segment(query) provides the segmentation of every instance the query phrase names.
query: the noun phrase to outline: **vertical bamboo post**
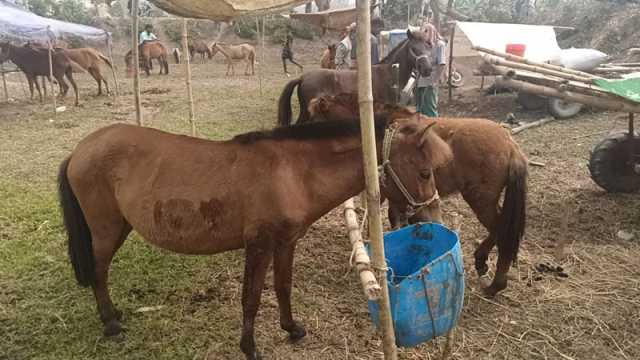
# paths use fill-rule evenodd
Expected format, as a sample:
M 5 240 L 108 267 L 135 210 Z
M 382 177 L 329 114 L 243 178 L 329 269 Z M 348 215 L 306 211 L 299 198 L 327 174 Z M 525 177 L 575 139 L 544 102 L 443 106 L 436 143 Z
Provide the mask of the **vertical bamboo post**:
M 262 79 L 262 68 L 264 64 L 262 62 L 258 67 L 259 73 L 258 71 L 259 85 L 260 95 L 262 96 L 263 94 Z M 258 17 L 257 16 L 255 20 L 256 22 L 256 28 L 257 38 L 259 42 L 261 38 L 261 31 Z M 264 51 L 264 46 L 262 46 L 262 51 Z M 255 60 L 254 58 L 254 62 L 255 64 Z
M 191 80 L 191 71 L 189 54 L 188 41 L 188 33 L 187 18 L 183 19 L 182 44 L 184 54 L 188 54 L 185 57 L 186 83 L 188 97 L 189 107 L 189 122 L 191 126 L 191 135 L 196 137 L 195 114 L 194 107 L 193 94 Z
M 3 85 L 5 102 L 8 102 L 9 100 L 7 83 L 6 82 L 5 71 L 4 66 L 1 62 L 0 65 L 0 69 Z
M 53 78 L 53 70 L 52 61 L 53 53 L 52 55 L 53 50 L 53 46 L 52 43 L 51 38 L 49 35 L 48 46 L 48 50 L 49 72 L 49 76 L 52 80 Z M 53 103 L 54 117 L 57 113 L 57 106 L 55 90 L 54 86 L 51 86 L 52 102 Z M 37 78 L 35 80 L 37 83 Z M 43 82 L 44 84 L 44 79 Z
M 362 145 L 366 187 L 369 228 L 373 261 L 373 268 L 377 270 L 380 285 L 382 289 L 382 296 L 378 301 L 380 312 L 380 324 L 383 335 L 383 350 L 385 359 L 397 359 L 394 330 L 390 309 L 390 303 L 388 290 L 381 217 L 379 185 L 375 133 L 373 113 L 372 78 L 371 70 L 370 17 L 370 0 L 356 0 L 357 14 L 357 57 L 358 79 L 358 93 L 360 110 Z
M 452 94 L 453 88 L 452 84 L 453 62 L 453 55 L 454 41 L 455 31 L 457 26 L 456 23 L 453 23 L 452 26 L 449 43 L 449 57 L 448 61 L 449 65 L 448 70 L 448 99 L 450 103 L 452 99 Z M 450 0 L 450 4 L 451 6 L 452 0 Z
M 107 48 L 108 52 L 109 60 L 111 63 L 111 68 L 112 74 L 114 81 L 114 88 L 115 86 L 114 95 L 114 100 L 117 104 L 117 98 L 119 94 L 119 86 L 117 78 L 116 73 L 115 63 L 113 59 L 113 47 L 111 35 L 107 32 L 105 30 L 105 32 L 107 36 Z
M 136 124 L 143 127 L 143 116 L 141 110 L 140 85 L 139 66 L 139 35 L 138 30 L 139 26 L 138 9 L 139 0 L 131 0 L 132 4 L 131 8 L 132 14 L 132 59 L 134 67 L 134 81 L 133 81 L 135 105 L 136 117 Z

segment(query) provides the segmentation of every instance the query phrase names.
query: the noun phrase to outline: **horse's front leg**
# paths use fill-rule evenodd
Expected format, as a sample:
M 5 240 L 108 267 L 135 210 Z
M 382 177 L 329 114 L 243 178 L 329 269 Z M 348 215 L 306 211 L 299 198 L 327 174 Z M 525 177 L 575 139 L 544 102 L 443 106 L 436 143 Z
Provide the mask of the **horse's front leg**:
M 266 272 L 271 259 L 273 255 L 273 250 L 264 244 L 252 244 L 248 243 L 245 250 L 246 256 L 242 298 L 243 314 L 243 324 L 240 345 L 242 351 L 248 360 L 256 360 L 261 358 L 256 349 L 254 334 L 254 321 L 259 308 L 261 296 L 264 284 Z
M 395 230 L 408 225 L 408 218 L 406 212 L 400 209 L 401 208 L 390 200 L 389 199 L 389 203 L 388 216 L 389 220 L 392 230 Z
M 296 341 L 302 338 L 306 335 L 306 330 L 301 325 L 294 321 L 292 314 L 291 305 L 292 272 L 294 253 L 296 243 L 295 241 L 290 244 L 288 244 L 274 252 L 274 277 L 275 289 L 279 307 L 281 328 L 289 333 L 290 340 Z

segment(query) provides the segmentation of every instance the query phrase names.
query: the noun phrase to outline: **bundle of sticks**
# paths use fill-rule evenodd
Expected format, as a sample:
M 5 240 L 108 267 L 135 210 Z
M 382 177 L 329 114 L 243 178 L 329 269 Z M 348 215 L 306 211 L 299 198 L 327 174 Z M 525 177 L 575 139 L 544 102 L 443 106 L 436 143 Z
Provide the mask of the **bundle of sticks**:
M 497 85 L 511 88 L 515 90 L 542 96 L 560 98 L 566 101 L 580 103 L 607 110 L 634 113 L 640 112 L 640 104 L 608 92 L 593 84 L 593 80 L 601 77 L 588 73 L 549 64 L 531 61 L 519 56 L 504 53 L 477 46 L 472 48 L 479 52 L 483 58 L 483 62 L 476 74 L 486 76 L 500 76 L 496 81 Z

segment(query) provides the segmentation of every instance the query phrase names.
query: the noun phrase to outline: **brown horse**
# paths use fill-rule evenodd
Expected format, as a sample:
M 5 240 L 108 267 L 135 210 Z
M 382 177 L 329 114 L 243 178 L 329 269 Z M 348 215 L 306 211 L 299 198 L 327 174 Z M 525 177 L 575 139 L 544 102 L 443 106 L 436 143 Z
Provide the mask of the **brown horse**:
M 231 45 L 224 48 L 219 42 L 214 42 L 210 44 L 211 53 L 212 53 L 211 57 L 215 56 L 218 51 L 223 54 L 227 60 L 227 71 L 226 75 L 235 75 L 234 62 L 236 60 L 244 60 L 246 64 L 245 71 L 245 75 L 255 75 L 255 71 L 254 68 L 256 60 L 256 55 L 255 48 L 249 44 Z M 251 68 L 251 73 L 249 73 L 249 68 Z
M 167 57 L 168 57 L 168 50 L 160 41 L 155 40 L 145 42 L 141 45 L 141 49 L 139 54 L 141 67 L 145 70 L 145 72 L 149 77 L 152 66 L 150 62 L 154 59 L 157 59 L 160 65 L 160 70 L 159 74 L 162 74 L 169 75 L 169 69 Z M 125 63 L 130 74 L 133 70 L 132 57 L 132 52 L 130 49 L 125 56 Z
M 336 44 L 331 44 L 326 47 L 328 48 L 324 50 L 324 51 L 321 58 L 321 68 L 328 69 L 335 69 L 336 67 L 335 62 L 336 48 Z
M 191 44 L 189 44 L 189 51 L 191 58 L 191 59 L 195 59 L 194 56 L 196 53 L 201 55 L 202 59 L 202 62 L 205 62 L 205 54 L 209 60 L 210 59 L 212 58 L 213 54 L 211 50 L 205 42 L 201 40 L 197 40 L 199 41 L 195 41 Z
M 109 87 L 106 79 L 101 72 L 101 66 L 103 63 L 112 68 L 112 65 L 109 59 L 99 51 L 93 48 L 77 48 L 73 49 L 68 49 L 64 50 L 68 57 L 78 64 L 92 76 L 98 85 L 98 91 L 97 96 L 102 94 L 102 83 L 104 81 L 106 93 L 109 94 Z
M 484 119 L 462 118 L 437 118 L 434 131 L 451 146 L 454 160 L 446 166 L 436 169 L 434 174 L 438 191 L 442 197 L 459 192 L 472 209 L 489 234 L 475 252 L 475 266 L 479 276 L 486 275 L 488 254 L 497 243 L 498 257 L 496 274 L 492 284 L 484 290 L 488 295 L 493 296 L 507 286 L 507 273 L 511 264 L 516 259 L 519 246 L 525 230 L 527 183 L 527 158 L 507 131 L 495 122 Z M 351 121 L 358 118 L 358 100 L 355 94 L 342 94 L 337 96 L 323 96 L 312 100 L 309 109 L 315 120 L 328 119 Z M 374 109 L 376 116 L 408 117 L 416 112 L 399 106 L 376 103 Z M 390 200 L 390 211 L 389 215 L 391 223 L 401 223 L 406 221 L 399 205 Z M 409 220 L 413 222 L 431 220 L 439 210 L 422 208 Z M 504 188 L 505 196 L 501 209 L 498 203 Z M 422 117 L 423 121 L 430 122 L 432 118 Z
M 41 103 L 43 99 L 37 79 L 37 76 L 43 76 L 48 77 L 50 73 L 50 63 L 48 50 L 36 48 L 29 46 L 16 46 L 3 41 L 0 45 L 0 63 L 9 59 L 23 71 L 28 81 L 32 100 L 34 83 L 39 95 Z M 65 75 L 71 84 L 75 93 L 75 105 L 79 104 L 79 96 L 77 86 L 73 78 L 73 69 L 76 68 L 81 71 L 85 71 L 76 63 L 61 49 L 52 52 L 52 63 L 51 70 L 60 87 L 60 97 L 65 97 L 69 88 L 64 79 Z
M 69 256 L 79 285 L 93 288 L 105 335 L 121 333 L 121 312 L 114 307 L 108 292 L 108 272 L 113 257 L 133 228 L 149 242 L 159 247 L 183 254 L 213 254 L 244 247 L 246 257 L 242 300 L 243 317 L 240 347 L 248 359 L 258 359 L 254 337 L 254 320 L 259 307 L 267 269 L 273 257 L 275 289 L 280 311 L 280 325 L 294 341 L 306 335 L 305 329 L 292 318 L 291 307 L 292 265 L 296 242 L 316 220 L 349 198 L 361 192 L 365 184 L 359 126 L 357 122 L 324 122 L 245 134 L 228 141 L 219 142 L 176 135 L 149 128 L 121 124 L 105 127 L 87 136 L 61 165 L 59 176 L 59 192 L 64 222 L 68 235 Z M 428 172 L 450 159 L 449 146 L 429 129 L 436 123 L 422 120 L 413 115 L 408 118 L 378 118 L 375 125 L 378 144 L 385 143 L 385 154 L 390 149 L 386 169 L 393 169 L 412 197 L 419 200 L 430 199 L 436 194 L 433 178 L 425 179 L 415 171 Z M 404 196 L 393 186 L 381 188 L 384 195 L 401 205 L 406 203 Z
M 393 81 L 392 65 L 399 63 L 399 85 L 401 90 L 408 80 L 414 67 L 421 74 L 425 76 L 429 75 L 431 71 L 431 62 L 429 58 L 430 50 L 426 43 L 425 33 L 419 32 L 412 32 L 408 30 L 408 37 L 388 54 L 378 65 L 372 66 L 373 96 L 375 100 L 384 103 L 390 103 L 395 102 L 395 93 L 391 85 Z M 340 71 L 323 69 L 307 72 L 298 78 L 291 81 L 286 85 L 279 99 L 278 112 L 278 123 L 284 127 L 292 122 L 291 99 L 294 89 L 298 87 L 298 100 L 300 104 L 300 114 L 297 121 L 305 121 L 309 119 L 308 105 L 310 100 L 323 94 L 355 93 L 357 89 L 357 71 L 352 70 L 346 71 Z

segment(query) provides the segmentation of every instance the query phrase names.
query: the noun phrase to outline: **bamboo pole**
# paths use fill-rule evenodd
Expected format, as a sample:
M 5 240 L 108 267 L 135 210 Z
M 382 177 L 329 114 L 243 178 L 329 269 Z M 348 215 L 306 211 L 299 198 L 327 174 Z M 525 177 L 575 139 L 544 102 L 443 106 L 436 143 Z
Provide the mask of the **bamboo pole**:
M 49 75 L 50 79 L 53 79 L 53 72 L 52 59 L 53 55 L 52 53 L 53 49 L 51 39 L 49 39 L 48 44 L 48 51 L 49 71 Z M 51 89 L 54 116 L 56 116 L 57 112 L 57 104 L 55 90 L 55 88 L 52 84 Z M 35 80 L 37 83 L 37 78 Z M 43 85 L 44 83 L 44 78 L 43 80 Z
M 521 81 L 510 79 L 499 79 L 495 82 L 499 85 L 509 87 L 516 90 L 543 96 L 560 98 L 568 101 L 581 103 L 612 111 L 619 111 L 633 113 L 640 113 L 640 104 L 621 101 L 615 101 L 598 97 L 564 91 L 559 90 L 545 86 L 531 84 Z
M 111 68 L 112 74 L 114 81 L 114 88 L 115 86 L 114 95 L 114 102 L 118 103 L 117 102 L 117 98 L 119 94 L 119 86 L 116 73 L 115 63 L 113 59 L 113 47 L 112 40 L 110 34 L 105 31 L 107 35 L 107 48 L 108 52 L 109 60 L 111 63 Z
M 0 69 L 3 85 L 5 102 L 8 102 L 9 100 L 7 83 L 6 82 L 5 71 L 4 66 L 1 62 L 0 65 Z
M 356 269 L 360 278 L 366 298 L 371 301 L 377 301 L 381 296 L 381 288 L 376 279 L 372 271 L 371 266 L 370 259 L 366 251 L 355 208 L 355 203 L 354 198 L 349 198 L 344 204 L 344 216 L 350 242 L 352 246 L 352 264 Z
M 543 67 L 510 61 L 495 56 L 487 55 L 482 55 L 483 60 L 492 65 L 498 65 L 523 70 L 534 72 L 574 81 L 590 84 L 595 77 L 592 76 L 588 77 L 580 76 L 562 71 L 553 70 Z
M 190 60 L 189 56 L 185 56 L 185 61 L 186 83 L 189 106 L 189 121 L 191 128 L 191 135 L 196 136 L 195 114 L 194 107 L 193 94 L 191 80 L 191 71 Z M 188 33 L 187 18 L 183 19 L 182 42 L 183 52 L 188 55 Z
M 362 144 L 367 200 L 369 231 L 371 239 L 371 247 L 373 258 L 373 267 L 377 272 L 382 295 L 378 302 L 380 310 L 380 324 L 383 335 L 383 350 L 385 359 L 397 360 L 397 355 L 393 325 L 390 309 L 390 302 L 387 281 L 386 267 L 381 219 L 378 168 L 373 112 L 372 79 L 371 69 L 370 18 L 370 0 L 356 0 L 357 14 L 357 38 L 358 94 L 359 101 L 361 128 Z
M 519 133 L 527 129 L 541 126 L 550 122 L 558 120 L 556 118 L 552 117 L 548 117 L 533 122 L 527 123 L 518 127 L 511 129 L 511 134 L 514 135 Z
M 261 63 L 258 67 L 258 68 L 259 88 L 261 97 L 263 95 L 262 76 L 262 69 L 263 63 Z M 255 20 L 256 22 L 256 30 L 258 38 L 259 42 L 261 38 L 261 33 L 260 28 L 259 19 L 257 16 Z M 264 51 L 264 47 L 263 46 L 262 51 Z M 255 60 L 254 58 L 254 62 L 255 64 Z
M 449 44 L 449 57 L 448 80 L 448 99 L 450 103 L 452 99 L 452 94 L 453 88 L 452 84 L 453 62 L 453 55 L 454 41 L 455 31 L 457 26 L 455 23 L 450 26 L 452 26 L 450 39 Z M 453 3 L 453 0 L 449 0 L 449 11 Z
M 472 49 L 501 58 L 503 58 L 509 61 L 524 64 L 543 68 L 548 70 L 552 70 L 558 72 L 562 72 L 566 74 L 571 74 L 580 77 L 593 78 L 597 78 L 597 77 L 585 72 L 583 72 L 554 65 L 538 62 L 532 61 L 522 57 L 511 54 L 501 52 L 493 50 L 479 46 L 472 46 Z
M 136 118 L 136 124 L 143 127 L 143 116 L 141 110 L 140 85 L 139 66 L 139 49 L 138 45 L 139 41 L 139 34 L 138 30 L 139 26 L 138 9 L 139 0 L 132 0 L 132 7 L 131 5 L 132 12 L 132 58 L 134 69 L 134 81 L 133 81 Z

